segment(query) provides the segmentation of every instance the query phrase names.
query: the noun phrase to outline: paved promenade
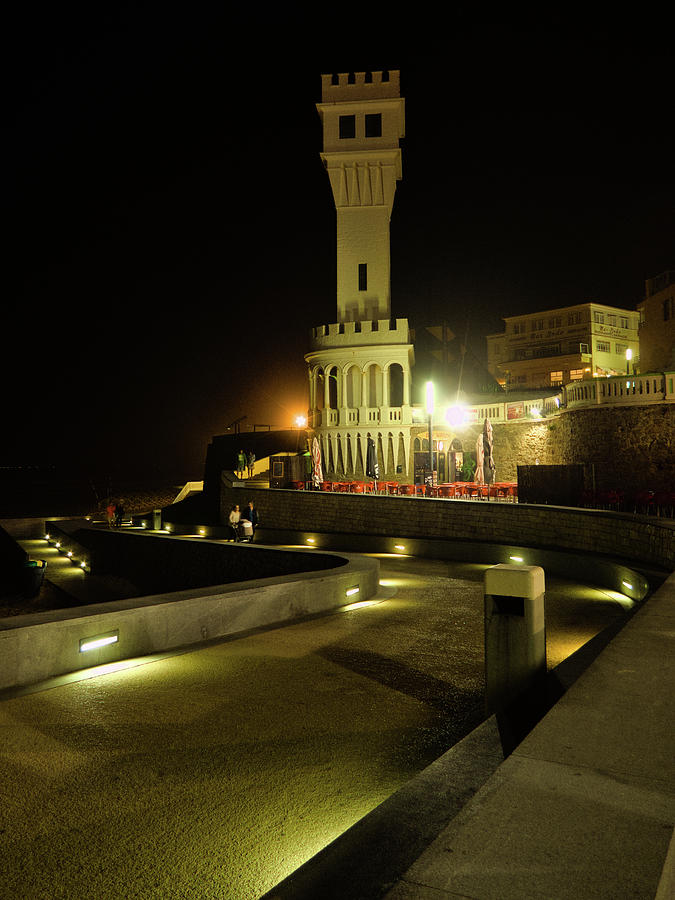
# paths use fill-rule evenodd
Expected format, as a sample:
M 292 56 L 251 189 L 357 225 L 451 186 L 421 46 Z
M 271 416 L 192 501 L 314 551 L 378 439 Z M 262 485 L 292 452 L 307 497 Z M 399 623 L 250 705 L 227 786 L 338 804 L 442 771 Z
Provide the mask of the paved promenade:
M 181 653 L 168 653 L 60 678 L 34 688 L 7 693 L 0 704 L 0 828 L 2 835 L 0 895 L 3 900 L 141 898 L 257 898 L 410 781 L 482 720 L 482 580 L 484 567 L 437 561 L 383 557 L 379 597 L 369 605 Z M 614 594 L 552 579 L 547 586 L 549 661 L 558 662 L 599 630 L 622 619 L 626 612 Z M 431 886 L 409 896 L 446 896 Z M 416 882 L 406 875 L 399 889 L 417 891 Z

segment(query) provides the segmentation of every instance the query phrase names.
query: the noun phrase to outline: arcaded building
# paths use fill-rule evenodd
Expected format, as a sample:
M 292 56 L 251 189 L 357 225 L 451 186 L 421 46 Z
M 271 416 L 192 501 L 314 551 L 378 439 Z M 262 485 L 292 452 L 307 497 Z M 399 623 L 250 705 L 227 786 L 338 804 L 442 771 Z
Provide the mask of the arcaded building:
M 382 478 L 405 480 L 410 476 L 412 410 L 411 379 L 414 356 L 407 319 L 391 317 L 390 280 L 390 221 L 397 183 L 402 177 L 401 139 L 405 132 L 404 100 L 401 96 L 398 70 L 322 75 L 322 101 L 316 105 L 323 125 L 323 150 L 321 156 L 331 184 L 337 219 L 337 305 L 336 322 L 317 326 L 312 330 L 310 352 L 305 355 L 309 377 L 309 425 L 319 440 L 327 478 L 364 476 L 368 437 L 375 440 Z

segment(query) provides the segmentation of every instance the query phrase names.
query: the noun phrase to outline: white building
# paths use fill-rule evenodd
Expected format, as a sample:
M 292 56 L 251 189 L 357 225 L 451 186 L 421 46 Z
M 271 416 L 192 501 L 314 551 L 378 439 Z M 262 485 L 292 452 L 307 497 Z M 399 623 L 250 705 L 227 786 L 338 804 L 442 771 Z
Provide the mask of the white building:
M 364 476 L 368 436 L 377 446 L 381 477 L 408 481 L 411 455 L 411 372 L 414 360 L 407 319 L 392 319 L 390 307 L 390 244 L 389 227 L 397 181 L 403 176 L 399 141 L 404 135 L 404 101 L 400 94 L 398 70 L 322 75 L 322 102 L 316 105 L 323 125 L 323 161 L 331 183 L 337 216 L 337 322 L 313 328 L 310 352 L 305 356 L 309 371 L 309 424 L 319 439 L 327 478 Z
M 587 302 L 572 306 L 523 315 L 504 318 L 506 332 L 487 336 L 488 371 L 510 390 L 548 387 L 596 377 L 624 374 L 627 370 L 627 351 L 631 351 L 628 366 L 632 372 L 639 358 L 638 325 L 638 313 L 594 302 Z

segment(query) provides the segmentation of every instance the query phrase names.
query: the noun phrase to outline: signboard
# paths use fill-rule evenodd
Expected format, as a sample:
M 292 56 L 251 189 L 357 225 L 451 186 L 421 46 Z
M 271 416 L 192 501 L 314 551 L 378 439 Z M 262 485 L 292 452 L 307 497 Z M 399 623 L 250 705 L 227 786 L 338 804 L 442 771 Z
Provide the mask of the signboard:
M 511 420 L 515 419 L 522 418 L 524 414 L 524 405 L 521 401 L 516 403 L 506 403 L 506 416 L 507 420 Z

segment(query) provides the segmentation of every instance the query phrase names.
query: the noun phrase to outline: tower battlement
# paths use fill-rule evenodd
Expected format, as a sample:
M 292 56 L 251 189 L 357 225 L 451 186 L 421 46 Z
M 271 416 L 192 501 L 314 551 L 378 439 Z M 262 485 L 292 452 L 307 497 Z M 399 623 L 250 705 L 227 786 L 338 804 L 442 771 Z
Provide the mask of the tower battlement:
M 400 70 L 395 70 L 375 71 L 327 74 L 322 74 L 322 103 L 387 99 L 400 97 Z

